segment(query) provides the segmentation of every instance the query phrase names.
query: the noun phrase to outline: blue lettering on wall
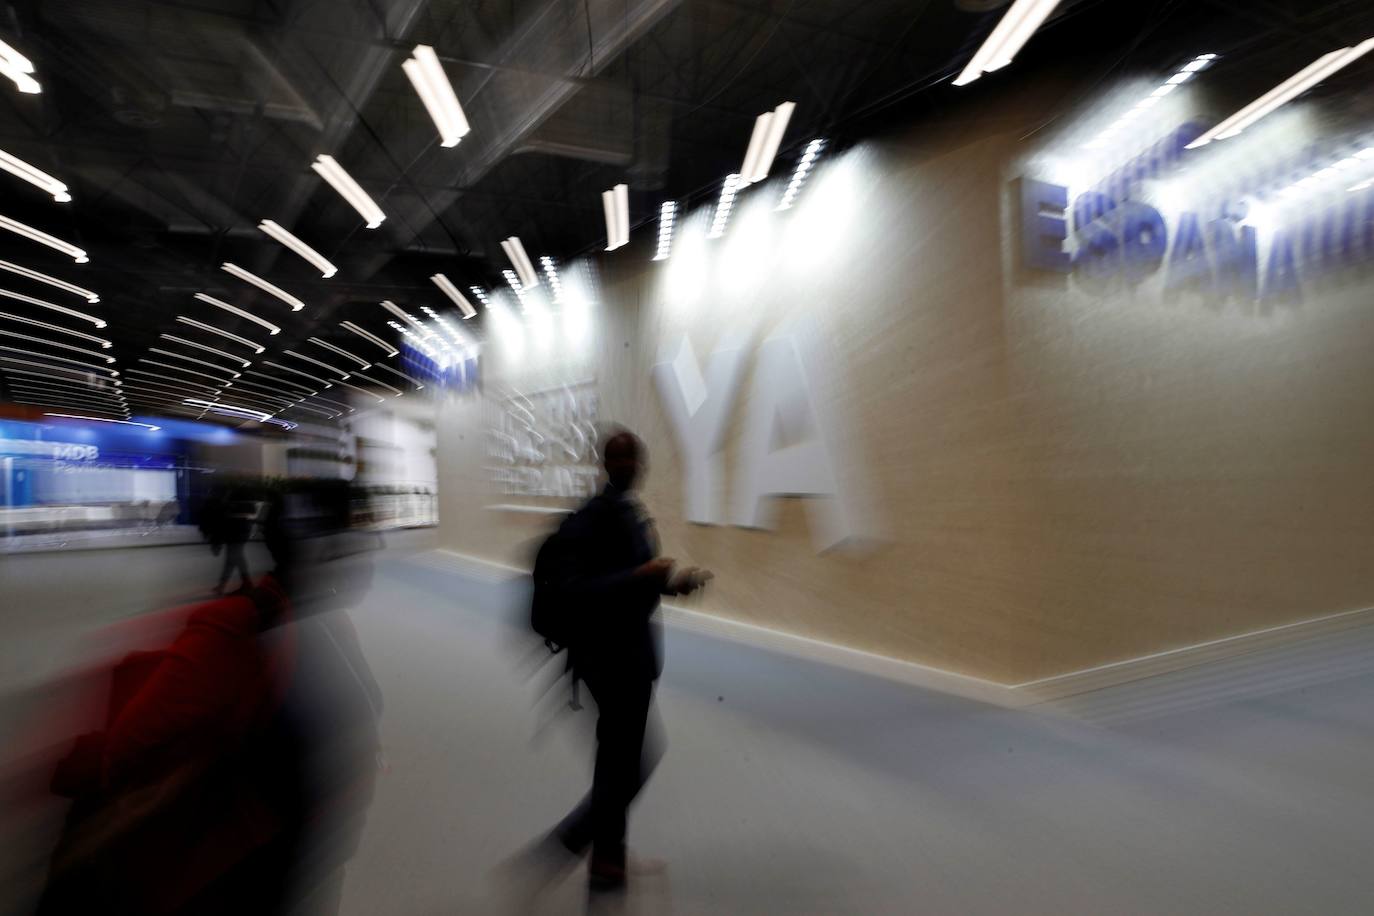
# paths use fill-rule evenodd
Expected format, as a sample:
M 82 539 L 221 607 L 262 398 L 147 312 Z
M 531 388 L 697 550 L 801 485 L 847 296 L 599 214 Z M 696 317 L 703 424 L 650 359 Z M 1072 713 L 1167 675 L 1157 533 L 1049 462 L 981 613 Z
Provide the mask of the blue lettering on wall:
M 1197 213 L 1185 212 L 1179 218 L 1172 251 L 1169 258 L 1169 267 L 1165 287 L 1166 291 L 1175 292 L 1188 290 L 1209 293 L 1215 289 L 1212 269 L 1205 249 Z
M 1221 295 L 1234 297 L 1244 301 L 1255 301 L 1259 296 L 1258 244 L 1256 230 L 1251 226 L 1235 226 L 1227 219 L 1216 219 L 1208 223 L 1206 229 L 1207 242 L 1211 252 L 1216 282 L 1216 291 Z
M 1292 239 L 1286 230 L 1277 230 L 1274 235 L 1271 245 L 1264 285 L 1262 299 L 1267 303 L 1301 300 L 1301 287 L 1297 270 Z
M 1142 203 L 1133 202 L 1123 207 L 1121 236 L 1123 251 L 1123 267 L 1128 282 L 1137 282 L 1158 270 L 1164 258 L 1168 243 L 1168 231 L 1163 217 L 1156 208 Z
M 1020 181 L 1021 263 L 1025 268 L 1066 274 L 1070 269 L 1070 258 L 1063 248 L 1069 232 L 1064 215 L 1068 204 L 1067 187 L 1023 177 Z

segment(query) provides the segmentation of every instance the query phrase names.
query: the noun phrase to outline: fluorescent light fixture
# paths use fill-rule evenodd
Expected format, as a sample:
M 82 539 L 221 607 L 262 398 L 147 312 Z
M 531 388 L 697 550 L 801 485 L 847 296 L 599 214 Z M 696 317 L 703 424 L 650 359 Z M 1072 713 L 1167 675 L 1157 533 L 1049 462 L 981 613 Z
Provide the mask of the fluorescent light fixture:
M 322 396 L 317 393 L 312 393 L 311 397 L 315 400 L 334 405 L 339 408 L 348 413 L 352 413 L 356 411 L 351 405 L 329 399 Z
M 237 391 L 246 389 L 252 392 L 258 397 L 273 401 L 278 401 L 287 405 L 294 404 L 305 398 L 303 396 L 299 396 L 294 392 L 289 392 L 290 396 L 284 395 L 279 391 L 260 385 L 240 380 L 236 380 L 227 384 L 225 388 L 233 388 Z
M 325 257 L 275 222 L 265 219 L 258 224 L 259 229 L 322 271 L 323 278 L 327 279 L 333 277 L 337 272 L 337 268 Z
M 76 263 L 83 264 L 89 261 L 86 252 L 76 246 L 13 219 L 0 215 L 0 228 L 6 229 L 31 240 L 52 248 L 73 258 Z
M 368 229 L 376 229 L 386 219 L 385 214 L 377 204 L 331 156 L 319 155 L 311 167 L 322 177 L 364 218 Z
M 540 262 L 551 289 L 553 302 L 558 303 L 562 301 L 563 291 L 560 277 L 553 259 L 547 255 L 541 257 Z
M 159 338 L 194 348 L 220 356 L 238 363 L 246 369 L 252 362 L 230 353 L 207 345 L 162 332 Z
M 537 286 L 539 282 L 537 274 L 519 238 L 512 235 L 501 243 L 523 286 L 527 288 Z
M 10 79 L 21 93 L 32 94 L 37 94 L 41 92 L 41 85 L 33 78 L 34 68 L 30 60 L 5 42 L 0 41 L 0 75 Z
M 296 409 L 305 410 L 332 419 L 342 416 L 339 412 L 317 407 L 300 402 L 298 402 L 285 409 Z
M 1255 100 L 1190 143 L 1188 149 L 1198 148 L 1218 139 L 1225 139 L 1236 136 L 1252 125 L 1374 49 L 1374 38 L 1370 38 L 1357 45 L 1336 50 L 1325 54 L 1294 75 Z
M 454 345 L 468 351 L 473 348 L 472 341 L 461 331 L 453 325 L 444 317 L 435 313 L 431 310 L 426 309 L 433 319 L 445 332 Z
M 193 363 L 223 372 L 229 373 L 231 377 L 236 378 L 240 377 L 241 373 L 215 363 L 184 355 L 176 352 L 150 346 L 148 352 Z
M 19 347 L 13 347 L 0 345 L 0 351 L 36 357 L 57 362 L 65 363 L 84 368 L 89 371 L 109 373 L 113 376 L 118 376 L 119 372 L 106 366 L 90 364 L 82 361 L 54 355 Z
M 1365 162 L 1374 158 L 1374 147 L 1366 147 L 1358 152 L 1323 167 L 1281 189 L 1278 193 L 1283 197 L 1291 197 L 1317 190 L 1329 189 L 1331 183 L 1340 178 L 1343 183 L 1350 180 L 1352 169 L 1366 168 Z M 1374 178 L 1367 182 L 1361 182 L 1347 188 L 1347 191 L 1357 191 L 1374 184 Z
M 0 312 L 0 318 L 43 328 L 50 331 L 66 334 L 98 344 L 104 349 L 112 348 L 112 341 L 38 320 Z
M 472 318 L 477 314 L 475 309 L 445 275 L 439 273 L 430 277 L 431 281 L 460 308 L 465 319 Z
M 788 101 L 780 104 L 773 110 L 757 117 L 741 173 L 743 186 L 766 179 L 768 175 L 795 107 L 795 103 Z
M 231 416 L 257 420 L 259 422 L 265 421 L 273 416 L 273 412 L 263 411 L 240 405 L 221 402 L 217 400 L 211 400 L 192 398 L 186 398 L 183 402 L 189 405 L 203 408 L 204 410 Z
M 123 401 L 124 394 L 121 388 L 115 387 L 108 388 L 89 385 L 85 381 L 67 380 L 43 380 L 16 376 L 6 380 L 16 390 L 61 394 L 67 396 L 89 397 Z
M 248 370 L 243 374 L 263 379 L 268 380 L 278 385 L 285 385 L 298 390 L 306 392 L 307 395 L 312 395 L 316 393 L 309 387 L 288 379 L 283 379 L 255 370 Z
M 160 430 L 162 427 L 152 424 L 122 420 L 115 420 L 106 418 L 57 413 L 44 413 L 45 416 L 69 419 L 111 423 L 141 427 L 153 431 Z
M 219 328 L 179 315 L 176 320 L 181 323 L 212 333 L 241 344 L 252 349 L 258 354 L 265 352 L 265 348 L 250 340 Z
M 629 232 L 628 187 L 622 183 L 602 193 L 603 208 L 607 231 L 607 240 L 606 251 L 613 251 L 628 244 Z
M 737 174 L 730 174 L 724 181 L 721 194 L 707 238 L 713 239 L 722 237 L 728 224 L 729 217 L 736 196 L 741 186 L 741 176 Z
M 366 369 L 371 367 L 371 363 L 356 355 L 346 350 L 321 339 L 317 337 L 309 337 L 308 341 L 358 363 L 361 368 Z
M 408 323 L 423 333 L 425 328 L 412 316 L 389 300 L 383 300 L 380 305 L 399 318 Z
M 15 357 L 0 355 L 0 362 L 10 365 L 29 366 L 54 372 L 69 373 L 85 380 L 85 383 L 94 385 L 95 381 L 92 377 L 95 370 L 91 368 L 71 368 Z M 108 377 L 102 376 L 98 379 L 102 383 L 111 383 L 118 385 L 118 381 Z M 50 376 L 48 377 L 65 378 L 61 376 Z M 22 371 L 15 369 L 10 369 L 9 371 Z
M 325 388 L 331 388 L 333 383 L 288 366 L 283 365 L 272 361 L 264 360 L 262 364 L 306 378 Z
M 107 326 L 107 322 L 89 314 L 8 290 L 0 289 L 0 296 L 56 311 L 63 314 L 90 322 L 98 329 L 102 329 Z
M 522 308 L 526 305 L 525 299 L 524 288 L 515 272 L 506 268 L 503 272 L 503 276 L 521 304 Z
M 67 186 L 50 175 L 22 160 L 0 149 L 0 168 L 34 185 L 52 196 L 55 202 L 64 203 L 72 200 Z
M 0 260 L 0 269 L 5 270 L 36 281 L 44 283 L 85 298 L 92 304 L 100 302 L 98 294 L 34 270 L 6 261 Z
M 409 375 L 384 364 L 377 364 L 376 368 L 382 369 L 392 373 L 416 386 L 417 389 L 422 389 L 426 386 L 417 379 Z
M 227 385 L 232 379 L 226 378 L 172 364 L 150 359 L 146 357 L 141 357 L 136 361 L 141 364 L 156 366 L 160 368 L 208 379 L 218 386 Z
M 470 290 L 479 301 L 484 308 L 490 308 L 490 303 L 486 294 L 479 286 L 471 286 Z
M 244 310 L 216 298 L 203 293 L 195 293 L 194 298 L 200 301 L 224 310 L 253 322 L 267 329 L 271 337 L 279 334 L 281 328 Z
M 823 150 L 826 143 L 824 139 L 818 138 L 812 140 L 807 146 L 799 159 L 791 179 L 781 198 L 776 210 L 780 211 L 790 209 L 794 202 L 796 197 Z
M 305 306 L 301 300 L 260 277 L 231 263 L 223 263 L 221 269 L 236 277 L 258 287 L 291 306 L 293 311 L 301 311 Z
M 221 386 L 212 386 L 148 370 L 134 368 L 128 370 L 129 379 L 127 383 L 128 387 L 133 388 L 151 386 L 155 389 L 164 389 L 173 393 L 183 396 L 188 388 L 214 393 L 218 392 Z M 149 381 L 155 379 L 162 381 Z
M 356 324 L 349 321 L 341 321 L 340 326 L 386 351 L 387 356 L 394 356 L 398 354 L 399 350 L 392 346 L 386 341 L 372 334 Z
M 1196 56 L 1156 88 L 1148 95 L 1136 102 L 1134 106 L 1082 146 L 1086 149 L 1099 149 L 1108 145 L 1118 132 L 1132 124 L 1138 117 L 1156 104 L 1159 98 L 1169 94 L 1211 65 L 1217 59 L 1217 54 L 1207 53 Z
M 315 358 L 287 349 L 289 350 L 283 350 L 283 354 L 308 362 L 325 369 L 338 374 L 341 381 L 347 378 L 347 372 Z
M 368 390 L 352 384 L 346 381 L 340 381 L 339 384 L 345 387 L 365 395 L 375 398 L 378 403 L 383 403 L 386 399 Z
M 113 356 L 55 341 L 16 332 L 4 330 L 0 330 L 0 335 L 29 341 L 70 351 L 105 360 L 106 363 L 115 363 L 117 359 Z
M 436 126 L 441 139 L 441 146 L 448 148 L 455 147 L 470 130 L 470 126 L 454 91 L 433 48 L 426 45 L 418 45 L 414 50 L 412 58 L 405 61 L 402 67 Z
M 1059 0 L 1016 0 L 955 81 L 956 86 L 965 85 L 977 79 L 984 73 L 999 69 L 1009 64 L 1022 47 L 1058 5 Z
M 398 323 L 394 322 L 389 322 L 390 325 L 404 336 L 416 347 L 432 359 L 437 359 L 439 353 L 429 346 L 424 339 L 414 334 Z
M 661 205 L 659 220 L 659 230 L 657 250 L 653 260 L 658 261 L 667 260 L 670 256 L 674 224 L 676 213 L 676 205 L 674 201 L 666 201 Z

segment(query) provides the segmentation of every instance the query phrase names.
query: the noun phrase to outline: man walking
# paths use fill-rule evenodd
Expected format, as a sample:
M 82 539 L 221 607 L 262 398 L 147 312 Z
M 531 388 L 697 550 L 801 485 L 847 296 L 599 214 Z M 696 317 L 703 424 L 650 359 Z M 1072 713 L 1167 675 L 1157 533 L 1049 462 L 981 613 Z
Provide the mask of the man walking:
M 578 636 L 570 648 L 573 670 L 586 686 L 598 708 L 596 760 L 591 792 L 554 832 L 563 846 L 579 856 L 591 848 L 590 878 L 593 889 L 623 888 L 626 878 L 625 841 L 628 809 L 661 756 L 655 747 L 646 752 L 646 730 L 652 703 L 653 684 L 661 672 L 661 634 L 656 616 L 661 594 L 684 595 L 701 587 L 710 574 L 693 568 L 673 576 L 673 560 L 656 556 L 659 546 L 653 525 L 633 493 L 644 467 L 644 445 L 629 431 L 613 434 L 602 450 L 608 485 L 564 525 L 563 536 L 568 537 L 562 587 L 579 615 Z

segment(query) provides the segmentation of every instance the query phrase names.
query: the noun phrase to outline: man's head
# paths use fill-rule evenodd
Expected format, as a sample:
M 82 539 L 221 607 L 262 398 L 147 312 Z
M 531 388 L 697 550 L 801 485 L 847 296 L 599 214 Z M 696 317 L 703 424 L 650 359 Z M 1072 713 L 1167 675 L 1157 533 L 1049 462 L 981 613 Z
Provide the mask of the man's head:
M 632 433 L 626 430 L 622 430 L 613 434 L 606 442 L 603 448 L 603 462 L 611 485 L 620 490 L 629 490 L 634 487 L 643 470 L 645 453 L 643 443 Z

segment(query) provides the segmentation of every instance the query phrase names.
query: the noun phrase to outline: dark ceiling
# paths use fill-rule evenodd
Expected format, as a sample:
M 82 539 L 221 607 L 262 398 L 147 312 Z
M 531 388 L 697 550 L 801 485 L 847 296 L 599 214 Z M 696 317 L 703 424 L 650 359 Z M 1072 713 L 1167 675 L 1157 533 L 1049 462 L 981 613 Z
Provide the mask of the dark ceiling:
M 346 319 L 394 341 L 378 300 L 391 299 L 411 309 L 449 304 L 426 278 L 440 270 L 462 287 L 499 285 L 506 261 L 497 241 L 518 234 L 531 255 L 567 259 L 605 245 L 600 192 L 622 180 L 631 187 L 632 223 L 649 220 L 662 200 L 704 201 L 740 163 L 756 116 L 786 99 L 798 103 L 779 161 L 789 161 L 815 135 L 846 142 L 943 114 L 1039 66 L 1081 66 L 1084 90 L 1125 68 L 1167 66 L 1202 46 L 1250 60 L 1237 95 L 1273 84 L 1324 51 L 1374 33 L 1374 3 L 1289 0 L 1067 0 L 1008 70 L 956 91 L 948 83 L 986 36 L 1006 5 L 996 0 L 213 0 L 34 0 L 0 7 L 0 36 L 32 59 L 44 92 L 24 96 L 0 78 L 0 147 L 67 182 L 74 202 L 61 205 L 31 186 L 0 173 L 0 212 L 86 248 L 87 265 L 0 231 L 0 256 L 95 290 L 121 367 L 134 365 L 166 331 L 232 350 L 238 346 L 175 323 L 182 314 L 264 343 L 270 360 L 314 335 L 367 356 L 381 353 L 338 325 Z M 417 43 L 435 47 L 471 121 L 472 133 L 453 149 L 440 148 L 435 129 L 400 66 Z M 334 156 L 385 210 L 388 219 L 374 231 L 309 167 L 321 152 Z M 339 266 L 330 280 L 255 229 L 266 217 L 294 231 Z M 220 271 L 225 260 L 239 264 L 298 295 L 309 307 L 299 312 Z M 284 327 L 269 340 L 258 325 L 192 300 L 197 291 L 218 296 Z M 0 287 L 80 307 L 44 285 L 0 273 Z M 4 311 L 52 321 L 53 312 L 6 300 Z M 347 365 L 321 348 L 310 355 Z

